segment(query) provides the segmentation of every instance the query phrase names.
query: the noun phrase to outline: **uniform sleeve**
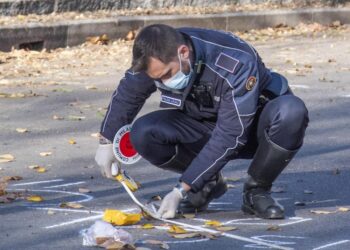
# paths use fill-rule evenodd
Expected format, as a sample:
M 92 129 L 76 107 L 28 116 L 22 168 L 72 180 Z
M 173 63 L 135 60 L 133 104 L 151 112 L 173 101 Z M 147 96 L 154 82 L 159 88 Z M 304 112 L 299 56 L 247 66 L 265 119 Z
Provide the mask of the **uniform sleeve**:
M 247 82 L 254 74 L 252 71 L 244 75 L 237 85 L 237 88 L 232 88 L 232 84 L 222 95 L 218 113 L 218 119 L 210 139 L 180 178 L 180 180 L 191 186 L 191 188 L 195 193 L 202 188 L 207 181 L 208 181 L 225 166 L 228 162 L 236 157 L 238 153 L 247 141 L 247 134 L 251 126 L 257 107 L 259 94 L 257 86 L 250 90 L 245 87 Z
M 131 71 L 127 71 L 124 78 L 121 79 L 119 85 L 113 94 L 105 116 L 100 129 L 100 134 L 106 138 L 112 141 L 117 131 L 123 126 L 132 122 L 135 117 L 142 107 L 146 100 L 152 93 L 156 91 L 156 87 L 152 79 L 143 72 L 135 73 Z

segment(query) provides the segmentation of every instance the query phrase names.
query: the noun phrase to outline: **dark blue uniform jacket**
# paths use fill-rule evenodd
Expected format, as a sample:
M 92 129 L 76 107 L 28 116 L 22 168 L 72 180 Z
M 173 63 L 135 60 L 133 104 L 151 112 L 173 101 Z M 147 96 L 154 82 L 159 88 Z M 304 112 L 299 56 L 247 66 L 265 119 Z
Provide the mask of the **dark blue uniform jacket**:
M 118 87 L 114 93 L 101 127 L 101 134 L 111 141 L 119 128 L 132 122 L 148 97 L 158 89 L 162 92 L 160 103 L 161 107 L 171 107 L 179 109 L 196 120 L 208 120 L 215 121 L 216 125 L 208 142 L 183 174 L 180 180 L 191 186 L 192 190 L 197 191 L 230 160 L 235 158 L 239 151 L 246 144 L 254 116 L 257 110 L 259 98 L 262 91 L 273 85 L 275 93 L 284 91 L 285 87 L 271 80 L 271 72 L 264 65 L 256 51 L 249 44 L 232 34 L 227 32 L 195 28 L 179 28 L 180 32 L 190 39 L 193 47 L 195 56 L 193 64 L 194 73 L 188 86 L 181 92 L 172 91 L 164 86 L 156 86 L 155 82 L 144 72 L 135 73 L 129 70 L 125 74 Z

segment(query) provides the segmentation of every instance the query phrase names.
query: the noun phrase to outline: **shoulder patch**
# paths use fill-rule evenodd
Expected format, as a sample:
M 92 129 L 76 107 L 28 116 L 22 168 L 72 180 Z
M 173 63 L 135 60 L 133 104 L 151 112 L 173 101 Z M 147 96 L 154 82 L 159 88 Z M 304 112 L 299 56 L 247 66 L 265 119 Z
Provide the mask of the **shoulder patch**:
M 220 53 L 216 60 L 215 65 L 216 66 L 227 71 L 231 73 L 234 73 L 239 63 L 239 60 L 232 57 L 224 53 Z
M 249 91 L 253 89 L 256 83 L 256 78 L 257 77 L 251 76 L 247 79 L 246 84 L 246 89 Z
M 161 95 L 161 102 L 166 103 L 170 105 L 171 105 L 179 107 L 181 106 L 181 99 L 176 98 L 164 95 Z

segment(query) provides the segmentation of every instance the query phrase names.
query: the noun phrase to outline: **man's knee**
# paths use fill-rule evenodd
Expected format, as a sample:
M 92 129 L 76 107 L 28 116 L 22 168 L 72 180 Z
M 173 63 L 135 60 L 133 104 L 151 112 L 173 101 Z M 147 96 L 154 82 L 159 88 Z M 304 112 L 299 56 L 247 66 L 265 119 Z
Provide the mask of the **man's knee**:
M 296 132 L 307 127 L 309 119 L 308 116 L 308 111 L 303 101 L 299 98 L 295 96 L 291 95 L 286 95 L 288 96 L 282 96 L 284 97 L 280 104 L 280 111 L 278 115 L 278 118 L 282 124 L 283 127 L 283 125 L 289 128 L 290 131 L 295 132 Z

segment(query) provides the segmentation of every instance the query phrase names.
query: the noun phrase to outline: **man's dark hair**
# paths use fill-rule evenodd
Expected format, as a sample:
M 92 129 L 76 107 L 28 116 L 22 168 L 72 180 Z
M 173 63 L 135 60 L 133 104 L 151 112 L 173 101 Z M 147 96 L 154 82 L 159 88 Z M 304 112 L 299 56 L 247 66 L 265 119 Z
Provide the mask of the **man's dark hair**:
M 175 29 L 167 25 L 159 24 L 155 24 L 143 28 L 139 33 L 134 41 L 133 50 L 132 69 L 136 72 L 147 70 L 150 57 L 153 57 L 157 59 L 166 64 L 172 61 L 177 55 L 177 47 L 182 44 L 186 44 L 185 43 L 184 37 Z

